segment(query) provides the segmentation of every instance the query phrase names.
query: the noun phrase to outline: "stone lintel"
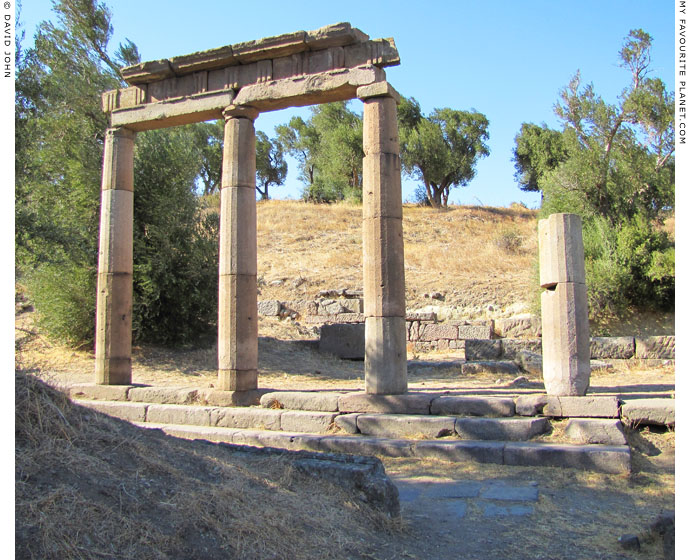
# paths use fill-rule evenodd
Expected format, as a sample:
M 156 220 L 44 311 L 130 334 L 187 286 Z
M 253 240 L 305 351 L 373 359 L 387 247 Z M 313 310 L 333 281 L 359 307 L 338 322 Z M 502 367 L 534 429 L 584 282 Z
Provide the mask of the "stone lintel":
M 355 98 L 358 87 L 380 81 L 385 79 L 385 71 L 375 66 L 370 65 L 350 69 L 346 68 L 333 70 L 317 74 L 304 75 L 298 78 L 289 78 L 254 84 L 243 87 L 239 92 L 234 102 L 239 105 L 250 105 L 264 112 L 293 107 L 347 100 Z
M 357 90 L 357 98 L 364 100 L 376 97 L 392 97 L 396 102 L 396 104 L 400 104 L 401 100 L 401 95 L 386 81 L 378 82 L 373 84 L 360 87 Z
M 223 110 L 233 103 L 234 95 L 232 90 L 172 99 L 161 102 L 145 104 L 130 108 L 114 110 L 111 115 L 111 122 L 113 127 L 124 126 L 134 131 L 142 131 L 194 123 L 223 118 Z

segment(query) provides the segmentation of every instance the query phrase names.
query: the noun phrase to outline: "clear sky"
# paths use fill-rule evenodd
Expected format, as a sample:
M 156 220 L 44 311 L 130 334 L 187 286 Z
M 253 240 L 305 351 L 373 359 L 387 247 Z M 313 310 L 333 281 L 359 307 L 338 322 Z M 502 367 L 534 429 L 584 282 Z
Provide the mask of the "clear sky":
M 505 206 L 516 200 L 534 208 L 540 202 L 537 194 L 520 191 L 515 181 L 512 154 L 515 136 L 523 122 L 559 126 L 552 109 L 558 94 L 577 70 L 607 102 L 612 103 L 628 81 L 628 73 L 617 65 L 621 43 L 631 29 L 642 28 L 653 37 L 652 64 L 654 72 L 673 90 L 674 78 L 674 2 L 670 0 L 580 0 L 410 1 L 406 0 L 282 1 L 231 2 L 226 0 L 106 0 L 113 14 L 114 35 L 111 46 L 113 51 L 126 36 L 138 46 L 143 60 L 159 59 L 299 30 L 310 30 L 346 20 L 374 38 L 393 36 L 401 57 L 401 65 L 386 69 L 389 82 L 404 96 L 417 98 L 425 115 L 435 108 L 475 109 L 488 116 L 491 155 L 478 163 L 476 177 L 468 187 L 453 189 L 450 200 L 454 203 Z M 50 0 L 24 0 L 21 18 L 29 44 L 38 22 L 53 17 Z M 286 123 L 293 114 L 309 115 L 307 108 L 261 114 L 255 126 L 273 138 L 275 125 Z M 296 162 L 289 160 L 288 185 L 271 190 L 275 198 L 298 198 L 302 187 L 297 180 Z M 416 182 L 403 178 L 403 199 L 410 199 Z M 354 100 L 350 107 L 361 112 L 361 102 Z

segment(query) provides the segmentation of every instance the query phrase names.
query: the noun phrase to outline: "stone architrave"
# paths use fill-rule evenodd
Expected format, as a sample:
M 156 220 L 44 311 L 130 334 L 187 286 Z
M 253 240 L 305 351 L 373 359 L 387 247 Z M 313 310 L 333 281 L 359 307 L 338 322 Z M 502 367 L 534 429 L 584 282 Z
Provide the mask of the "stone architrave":
M 258 322 L 256 277 L 257 271 L 256 205 L 255 182 L 256 169 L 254 120 L 259 114 L 253 108 L 230 106 L 224 111 L 225 125 L 221 187 L 219 277 L 218 346 L 218 385 L 220 390 L 245 391 L 257 389 L 258 345 Z
M 581 218 L 574 214 L 553 214 L 539 223 L 540 284 L 545 290 L 541 294 L 543 375 L 546 390 L 549 395 L 562 396 L 583 396 L 589 387 L 590 371 L 590 348 L 587 297 L 585 279 Z
M 363 258 L 365 333 L 365 391 L 371 394 L 401 394 L 407 391 L 406 327 L 405 316 L 404 249 L 402 231 L 402 203 L 397 112 L 398 93 L 387 83 L 383 82 L 359 88 L 356 94 L 364 101 L 363 144 L 364 151 L 363 174 Z
M 105 385 L 126 385 L 131 383 L 132 298 L 133 252 L 133 157 L 135 133 L 123 127 L 107 129 L 105 139 L 102 182 L 96 325 L 95 342 L 95 383 Z

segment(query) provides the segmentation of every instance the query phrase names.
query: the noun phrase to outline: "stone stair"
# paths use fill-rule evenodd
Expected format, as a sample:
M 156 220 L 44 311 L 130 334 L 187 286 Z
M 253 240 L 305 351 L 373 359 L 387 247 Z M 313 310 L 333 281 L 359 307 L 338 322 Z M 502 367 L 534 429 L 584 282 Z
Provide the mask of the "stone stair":
M 219 391 L 174 388 L 122 387 L 81 384 L 66 388 L 76 403 L 148 428 L 160 429 L 173 436 L 255 446 L 379 456 L 432 458 L 455 462 L 467 461 L 522 466 L 559 466 L 613 473 L 630 472 L 630 453 L 622 425 L 653 424 L 674 426 L 674 401 L 670 399 L 633 399 L 622 401 L 616 396 L 552 397 L 542 394 L 520 394 L 512 396 L 453 395 L 446 392 L 410 392 L 404 395 L 391 396 L 330 392 L 257 392 L 252 402 L 239 406 Z M 566 425 L 562 433 L 565 443 L 543 441 L 552 428 L 552 421 L 565 420 Z

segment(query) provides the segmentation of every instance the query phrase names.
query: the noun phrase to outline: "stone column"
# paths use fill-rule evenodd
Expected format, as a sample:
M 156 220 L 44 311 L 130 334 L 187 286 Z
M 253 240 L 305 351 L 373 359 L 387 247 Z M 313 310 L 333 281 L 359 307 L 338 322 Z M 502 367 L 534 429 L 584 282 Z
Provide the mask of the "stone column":
M 123 127 L 107 129 L 105 138 L 102 183 L 96 324 L 95 343 L 95 380 L 97 384 L 114 385 L 131 383 L 132 298 L 133 250 L 133 158 L 135 133 Z
M 548 219 L 540 220 L 538 229 L 540 262 L 540 286 L 546 289 L 541 294 L 543 374 L 546 391 L 549 395 L 564 396 L 583 396 L 589 387 L 590 371 L 590 341 L 581 218 L 574 214 L 551 214 Z
M 218 354 L 218 381 L 220 390 L 243 391 L 257 389 L 258 347 L 257 294 L 256 276 L 257 272 L 256 202 L 255 180 L 256 166 L 254 121 L 259 112 L 249 107 L 230 106 L 224 111 L 225 123 L 221 188 L 219 276 Z
M 364 101 L 363 222 L 363 258 L 365 337 L 365 391 L 371 394 L 400 394 L 407 392 L 407 374 L 404 263 L 404 250 L 402 228 L 401 174 L 396 105 L 400 97 L 388 83 L 383 82 L 358 88 L 357 96 Z

